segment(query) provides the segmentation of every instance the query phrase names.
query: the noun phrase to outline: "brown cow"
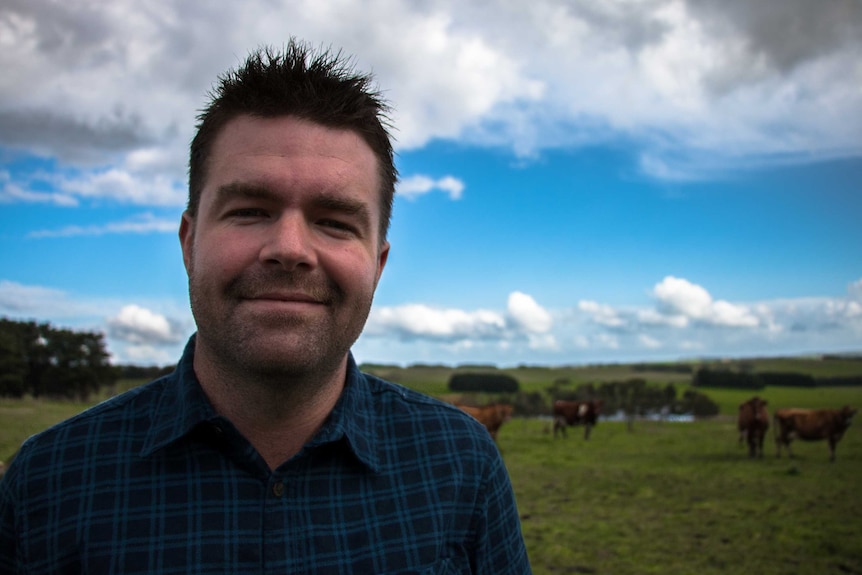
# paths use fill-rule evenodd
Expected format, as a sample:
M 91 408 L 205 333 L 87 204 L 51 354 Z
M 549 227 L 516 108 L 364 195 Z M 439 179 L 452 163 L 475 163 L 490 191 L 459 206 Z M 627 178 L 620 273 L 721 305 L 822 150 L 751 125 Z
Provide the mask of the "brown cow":
M 785 445 L 789 456 L 794 457 L 789 445 L 794 437 L 808 441 L 827 439 L 830 450 L 830 461 L 835 461 L 835 446 L 852 422 L 857 409 L 846 405 L 841 409 L 806 409 L 790 408 L 776 410 L 774 417 L 777 457 L 781 457 L 781 444 Z
M 601 398 L 596 400 L 576 401 L 556 400 L 553 405 L 554 431 L 554 437 L 556 438 L 558 429 L 561 431 L 563 436 L 566 437 L 566 427 L 570 425 L 584 424 L 585 432 L 584 438 L 589 439 L 591 428 L 597 423 L 598 417 L 601 412 L 602 402 Z
M 455 405 L 476 419 L 485 426 L 491 436 L 495 441 L 500 427 L 511 418 L 513 410 L 513 406 L 505 403 L 494 403 L 481 407 L 477 407 L 459 404 Z
M 756 396 L 739 405 L 738 425 L 738 429 L 740 433 L 739 440 L 740 446 L 746 437 L 747 439 L 750 457 L 763 457 L 763 447 L 764 441 L 769 425 L 769 415 L 766 407 L 767 401 Z

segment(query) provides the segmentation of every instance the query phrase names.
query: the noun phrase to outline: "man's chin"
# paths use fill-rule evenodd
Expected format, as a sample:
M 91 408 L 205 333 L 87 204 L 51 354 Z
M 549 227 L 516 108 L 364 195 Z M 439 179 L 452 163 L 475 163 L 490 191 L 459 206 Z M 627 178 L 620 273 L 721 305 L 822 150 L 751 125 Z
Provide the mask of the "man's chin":
M 297 376 L 326 369 L 327 364 L 338 363 L 331 358 L 326 358 L 327 352 L 324 344 L 311 334 L 296 333 L 289 336 L 270 334 L 244 342 L 240 347 L 242 351 L 236 359 L 249 371 L 264 374 L 292 376 Z

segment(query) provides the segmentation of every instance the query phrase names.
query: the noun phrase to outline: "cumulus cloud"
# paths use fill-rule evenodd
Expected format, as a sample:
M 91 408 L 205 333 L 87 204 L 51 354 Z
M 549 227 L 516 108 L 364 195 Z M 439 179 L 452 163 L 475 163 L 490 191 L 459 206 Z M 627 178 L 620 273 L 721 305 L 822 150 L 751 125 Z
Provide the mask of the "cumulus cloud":
M 48 322 L 57 327 L 82 331 L 103 333 L 114 362 L 125 363 L 165 364 L 175 362 L 182 350 L 182 345 L 190 334 L 191 319 L 187 309 L 177 310 L 170 304 L 164 307 L 171 310 L 170 315 L 151 310 L 144 306 L 101 297 L 93 298 L 43 286 L 22 284 L 6 280 L 0 280 L 0 316 L 20 321 Z M 117 310 L 113 315 L 106 317 L 106 311 Z
M 862 335 L 862 302 L 856 299 L 862 279 L 848 286 L 848 297 L 818 297 L 741 302 L 715 299 L 705 287 L 676 276 L 667 276 L 652 287 L 653 302 L 646 306 L 617 306 L 584 299 L 571 308 L 545 309 L 530 295 L 515 291 L 508 296 L 505 310 L 467 310 L 455 308 L 438 308 L 417 304 L 372 309 L 370 320 L 358 347 L 365 353 L 385 357 L 421 348 L 428 357 L 464 358 L 470 361 L 491 361 L 502 365 L 516 363 L 521 356 L 539 357 L 552 364 L 605 361 L 678 359 L 708 352 L 712 355 L 745 356 L 756 354 L 796 353 L 856 349 Z
M 713 300 L 712 296 L 703 287 L 683 279 L 672 276 L 667 276 L 653 288 L 653 295 L 657 301 L 659 312 L 671 317 L 684 325 L 691 321 L 718 326 L 755 327 L 759 324 L 759 320 L 747 306 L 733 304 L 723 300 Z
M 393 334 L 403 338 L 424 338 L 453 340 L 498 337 L 505 328 L 505 319 L 500 313 L 486 310 L 468 311 L 456 309 L 447 309 L 437 308 L 422 304 L 407 304 L 402 306 L 376 308 L 372 310 L 366 332 L 371 335 Z
M 397 186 L 397 194 L 409 199 L 413 199 L 436 190 L 447 193 L 452 200 L 459 200 L 465 187 L 462 181 L 452 176 L 448 176 L 435 180 L 427 176 L 421 175 L 413 175 L 400 180 Z
M 857 299 L 862 280 L 849 284 L 847 297 L 817 297 L 769 300 L 753 302 L 731 302 L 714 299 L 706 288 L 682 278 L 667 276 L 653 287 L 654 305 L 646 307 L 616 307 L 591 301 L 580 301 L 574 314 L 569 316 L 568 328 L 577 332 L 571 340 L 574 349 L 597 351 L 603 348 L 625 350 L 643 349 L 649 354 L 663 354 L 659 357 L 681 357 L 709 350 L 714 354 L 744 356 L 761 353 L 766 354 L 840 350 L 858 350 L 862 329 L 862 301 Z
M 507 310 L 513 324 L 531 333 L 544 333 L 549 331 L 553 326 L 553 320 L 549 312 L 543 308 L 530 296 L 521 292 L 516 291 L 509 295 L 508 300 Z
M 128 204 L 162 206 L 181 206 L 186 198 L 187 191 L 185 187 L 159 174 L 151 175 L 140 172 L 132 172 L 125 169 L 111 168 L 106 170 L 84 173 L 76 178 L 64 178 L 57 182 L 57 188 L 68 195 L 76 198 L 101 200 L 106 199 Z
M 557 345 L 550 332 L 553 326 L 552 316 L 529 295 L 516 291 L 509 295 L 505 312 L 482 309 L 469 311 L 459 309 L 434 307 L 423 304 L 407 304 L 400 306 L 373 308 L 364 333 L 371 337 L 396 336 L 402 339 L 425 339 L 451 342 L 477 340 L 504 342 L 514 338 L 529 341 L 531 346 L 539 348 L 552 348 Z
M 143 345 L 175 344 L 186 338 L 179 324 L 171 321 L 163 315 L 131 303 L 123 307 L 117 315 L 108 319 L 107 324 L 110 336 L 119 340 L 138 345 Z
M 730 356 L 847 351 L 858 351 L 862 335 L 862 300 L 858 299 L 862 278 L 850 284 L 846 297 L 814 297 L 743 302 L 723 302 L 714 299 L 705 287 L 669 275 L 653 287 L 655 299 L 650 306 L 615 306 L 593 301 L 580 301 L 571 308 L 545 309 L 527 294 L 513 291 L 499 309 L 465 309 L 414 304 L 373 308 L 366 329 L 356 347 L 359 358 L 390 362 L 401 356 L 410 361 L 490 362 L 505 365 L 521 363 L 526 356 L 533 363 L 563 364 L 580 362 L 675 359 L 705 353 Z M 176 361 L 192 324 L 187 310 L 163 311 L 163 306 L 85 298 L 56 289 L 0 280 L 0 315 L 25 320 L 35 316 L 62 326 L 105 332 L 110 351 L 118 362 L 167 364 Z M 758 321 L 738 321 L 749 316 Z
M 520 156 L 532 156 L 549 147 L 587 145 L 626 137 L 642 146 L 641 169 L 653 177 L 683 181 L 707 171 L 724 170 L 753 161 L 806 160 L 862 154 L 862 106 L 860 54 L 862 47 L 862 16 L 849 0 L 761 0 L 663 0 L 580 3 L 549 0 L 495 4 L 490 18 L 487 4 L 436 0 L 414 3 L 374 0 L 360 3 L 341 0 L 250 0 L 241 4 L 190 4 L 181 0 L 160 0 L 155 10 L 130 0 L 112 2 L 12 0 L 0 6 L 0 146 L 54 159 L 79 171 L 60 197 L 22 186 L 3 186 L 3 201 L 64 201 L 106 198 L 139 204 L 179 205 L 195 114 L 217 74 L 238 63 L 248 50 L 261 44 L 283 45 L 286 21 L 296 36 L 354 54 L 359 69 L 373 69 L 384 94 L 395 103 L 393 117 L 399 149 L 414 149 L 440 139 L 508 148 Z M 459 198 L 464 186 L 454 177 L 427 181 L 407 180 L 401 188 L 406 197 L 437 189 Z

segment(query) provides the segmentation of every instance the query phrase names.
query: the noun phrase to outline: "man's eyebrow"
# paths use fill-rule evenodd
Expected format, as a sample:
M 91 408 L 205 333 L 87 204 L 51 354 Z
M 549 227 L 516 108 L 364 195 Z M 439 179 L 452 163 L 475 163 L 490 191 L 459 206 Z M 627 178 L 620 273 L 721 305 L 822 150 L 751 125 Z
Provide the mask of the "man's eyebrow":
M 217 188 L 214 201 L 214 205 L 218 206 L 223 204 L 231 199 L 239 197 L 253 199 L 273 199 L 277 196 L 264 186 L 234 182 L 223 185 Z
M 314 199 L 314 204 L 318 207 L 323 209 L 341 212 L 350 215 L 355 215 L 366 218 L 369 218 L 369 210 L 367 204 L 358 200 L 326 194 L 322 194 Z

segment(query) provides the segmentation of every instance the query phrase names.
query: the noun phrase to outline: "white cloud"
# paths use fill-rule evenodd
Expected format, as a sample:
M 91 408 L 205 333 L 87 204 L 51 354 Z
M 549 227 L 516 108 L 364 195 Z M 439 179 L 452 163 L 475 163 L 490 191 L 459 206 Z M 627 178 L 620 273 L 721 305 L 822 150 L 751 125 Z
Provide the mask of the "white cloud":
M 560 347 L 555 337 L 551 334 L 542 334 L 530 333 L 528 336 L 528 348 L 532 350 L 559 351 Z
M 583 312 L 591 316 L 591 320 L 596 323 L 605 326 L 615 328 L 624 326 L 627 321 L 620 317 L 619 312 L 610 306 L 587 300 L 583 300 L 578 303 L 578 309 Z
M 636 315 L 636 319 L 639 323 L 647 326 L 654 325 L 662 325 L 679 328 L 683 328 L 689 325 L 689 319 L 683 315 L 670 315 L 660 312 L 654 308 L 638 309 Z
M 668 276 L 653 288 L 653 295 L 657 300 L 659 312 L 671 317 L 670 323 L 676 322 L 685 323 L 677 317 L 710 325 L 738 327 L 756 327 L 759 323 L 759 319 L 745 306 L 733 304 L 722 300 L 714 301 L 711 295 L 702 287 L 684 279 Z
M 471 362 L 489 361 L 503 365 L 544 361 L 551 364 L 606 361 L 673 360 L 699 354 L 742 356 L 858 350 L 862 335 L 862 302 L 852 299 L 854 283 L 847 298 L 803 298 L 749 302 L 731 302 L 714 299 L 705 288 L 682 278 L 667 276 L 653 287 L 654 302 L 652 306 L 615 306 L 587 300 L 580 301 L 573 309 L 545 310 L 531 296 L 515 291 L 509 296 L 506 313 L 490 310 L 471 311 L 452 308 L 436 308 L 415 304 L 373 310 L 369 326 L 359 344 L 362 353 L 373 357 L 375 348 L 381 362 L 402 355 L 418 362 L 423 358 L 448 358 L 456 364 L 456 357 Z
M 471 312 L 455 309 L 442 309 L 420 304 L 408 304 L 404 306 L 373 308 L 365 332 L 371 335 L 388 333 L 402 337 L 422 337 L 451 340 L 493 337 L 499 336 L 505 328 L 505 321 L 502 315 L 492 311 L 480 310 Z
M 29 286 L 5 280 L 0 280 L 0 313 L 17 316 L 40 315 L 53 315 L 64 309 L 68 309 L 68 299 L 64 291 L 40 286 Z
M 261 44 L 283 45 L 288 31 L 313 43 L 355 53 L 358 68 L 374 71 L 385 94 L 393 103 L 398 148 L 413 149 L 439 139 L 510 148 L 520 156 L 532 156 L 549 147 L 575 146 L 628 138 L 642 146 L 641 167 L 644 173 L 661 179 L 686 180 L 708 171 L 730 169 L 753 161 L 808 160 L 862 154 L 861 67 L 862 19 L 848 0 L 799 1 L 615 0 L 593 4 L 543 0 L 497 3 L 490 18 L 487 4 L 438 0 L 417 3 L 377 0 L 359 3 L 346 0 L 251 0 L 242 3 L 190 4 L 181 0 L 160 0 L 157 9 L 129 0 L 107 2 L 30 0 L 2 4 L 0 19 L 0 146 L 51 158 L 80 172 L 54 195 L 10 181 L 0 191 L 2 201 L 70 202 L 98 198 L 145 205 L 179 205 L 183 202 L 187 152 L 196 113 L 218 73 L 237 64 L 250 49 Z M 441 178 L 432 184 L 455 199 L 464 191 L 458 179 Z M 409 182 L 401 189 L 407 197 L 412 193 Z
M 117 315 L 107 320 L 107 324 L 111 337 L 134 344 L 173 344 L 182 341 L 185 337 L 178 324 L 172 324 L 165 316 L 131 303 L 123 307 Z
M 154 311 L 144 306 L 102 297 L 83 296 L 48 287 L 22 284 L 6 280 L 0 280 L 0 316 L 20 321 L 46 322 L 58 327 L 83 331 L 103 333 L 114 362 L 129 363 L 163 364 L 174 362 L 178 359 L 185 341 L 191 333 L 192 320 L 187 306 L 168 302 L 152 303 L 170 311 L 166 313 Z
M 55 191 L 42 191 L 31 189 L 27 182 L 13 180 L 8 171 L 4 170 L 0 172 L 0 203 L 34 203 L 51 204 L 69 207 L 78 205 L 78 201 L 74 198 L 64 193 L 59 193 Z
M 6 280 L 0 280 L 0 315 L 27 320 L 39 317 L 38 321 L 59 322 L 63 324 L 82 324 L 84 329 L 90 330 L 97 329 L 100 316 L 108 309 L 115 305 L 115 301 L 110 301 L 103 298 L 89 298 L 51 287 L 35 285 L 28 285 Z
M 131 172 L 125 169 L 111 168 L 106 170 L 85 172 L 76 178 L 65 178 L 58 182 L 58 188 L 68 195 L 82 199 L 113 200 L 122 203 L 157 206 L 182 206 L 187 197 L 187 189 L 176 182 L 160 174 L 150 175 L 143 172 Z
M 69 226 L 55 230 L 37 230 L 29 233 L 27 237 L 38 238 L 66 237 L 81 236 L 95 236 L 109 234 L 132 234 L 165 233 L 176 234 L 179 227 L 179 217 L 172 219 L 158 218 L 152 214 L 146 213 L 124 221 L 90 226 Z
M 401 306 L 372 308 L 365 332 L 369 337 L 392 336 L 409 339 L 422 338 L 450 341 L 481 340 L 494 340 L 505 341 L 511 338 L 526 338 L 534 345 L 547 349 L 555 344 L 551 338 L 532 337 L 548 333 L 553 328 L 553 320 L 549 312 L 538 305 L 531 296 L 516 291 L 509 295 L 505 314 L 495 311 L 482 309 L 471 311 L 449 308 L 438 308 L 422 304 L 406 304 Z
M 544 309 L 525 293 L 512 292 L 503 310 L 445 308 L 418 304 L 373 308 L 365 331 L 355 349 L 360 361 L 403 362 L 485 362 L 509 365 L 522 363 L 551 364 L 681 358 L 704 353 L 730 356 L 845 351 L 858 350 L 862 335 L 862 302 L 854 298 L 859 280 L 850 285 L 847 297 L 817 297 L 726 303 L 731 311 L 723 310 L 704 288 L 682 279 L 676 286 L 666 278 L 660 283 L 667 300 L 656 299 L 653 307 L 616 307 L 596 302 L 582 301 L 573 309 Z M 102 331 L 117 362 L 167 364 L 176 361 L 193 326 L 186 304 L 134 303 L 84 297 L 51 288 L 0 280 L 0 315 L 25 320 L 34 317 L 68 328 Z M 699 318 L 661 308 L 669 301 Z M 740 310 L 759 321 L 737 321 Z M 716 328 L 715 318 L 722 318 L 721 330 Z
M 544 333 L 549 331 L 553 326 L 553 320 L 549 312 L 543 308 L 529 295 L 517 291 L 511 293 L 508 298 L 507 312 L 515 325 L 529 332 L 536 333 Z
M 175 350 L 149 345 L 137 345 L 131 344 L 123 346 L 123 354 L 122 363 L 138 364 L 143 365 L 169 365 L 176 364 L 179 358 Z
M 617 350 L 620 348 L 620 342 L 618 337 L 614 335 L 605 333 L 600 333 L 594 337 L 594 345 L 600 348 L 604 348 L 608 349 Z
M 641 346 L 650 349 L 658 349 L 662 347 L 662 343 L 657 339 L 653 337 L 646 334 L 641 334 L 638 336 L 638 340 Z
M 414 175 L 402 179 L 398 182 L 397 189 L 397 194 L 410 199 L 414 199 L 420 196 L 431 192 L 437 190 L 447 193 L 452 200 L 460 200 L 465 187 L 463 182 L 451 176 L 446 176 L 436 180 L 424 175 Z

